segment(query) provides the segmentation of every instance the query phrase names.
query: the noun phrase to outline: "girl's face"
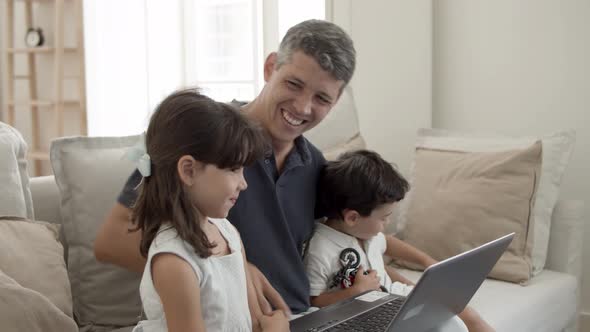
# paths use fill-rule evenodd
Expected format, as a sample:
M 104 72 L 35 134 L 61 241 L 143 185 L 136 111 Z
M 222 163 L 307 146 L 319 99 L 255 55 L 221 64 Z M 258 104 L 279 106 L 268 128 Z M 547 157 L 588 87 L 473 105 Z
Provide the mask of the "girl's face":
M 184 176 L 180 174 L 193 203 L 203 217 L 220 218 L 226 218 L 229 211 L 237 201 L 240 192 L 248 187 L 243 175 L 243 167 L 232 169 L 221 169 L 212 164 L 205 164 L 195 161 L 190 172 L 184 172 Z

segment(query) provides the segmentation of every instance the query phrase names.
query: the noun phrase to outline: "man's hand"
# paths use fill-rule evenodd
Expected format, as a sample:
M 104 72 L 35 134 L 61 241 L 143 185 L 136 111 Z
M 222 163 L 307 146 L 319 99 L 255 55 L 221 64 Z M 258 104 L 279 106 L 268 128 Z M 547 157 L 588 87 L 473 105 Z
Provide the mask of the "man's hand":
M 282 310 L 277 310 L 272 312 L 271 312 L 269 316 L 263 315 L 260 319 L 260 324 L 262 332 L 284 332 L 289 331 L 289 321 Z
M 380 287 L 380 281 L 379 276 L 377 276 L 376 270 L 367 270 L 368 274 L 365 275 L 363 267 L 359 267 L 359 268 L 355 276 L 353 287 L 360 293 L 370 290 L 378 290 Z
M 257 299 L 263 314 L 266 315 L 272 315 L 273 311 L 273 307 L 284 312 L 286 317 L 290 317 L 291 312 L 288 306 L 279 293 L 275 290 L 267 279 L 257 267 L 250 263 L 248 263 L 248 267 L 252 280 L 254 286 Z

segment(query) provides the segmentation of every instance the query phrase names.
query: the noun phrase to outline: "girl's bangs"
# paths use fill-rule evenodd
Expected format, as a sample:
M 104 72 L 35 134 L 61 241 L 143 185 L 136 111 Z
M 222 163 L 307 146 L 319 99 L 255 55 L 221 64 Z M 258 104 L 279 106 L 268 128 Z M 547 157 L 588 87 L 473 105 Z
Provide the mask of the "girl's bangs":
M 223 132 L 223 138 L 218 140 L 219 144 L 217 146 L 216 160 L 212 162 L 222 169 L 235 168 L 252 165 L 258 159 L 264 155 L 266 145 L 264 137 L 261 132 L 254 128 L 245 126 L 231 132 Z

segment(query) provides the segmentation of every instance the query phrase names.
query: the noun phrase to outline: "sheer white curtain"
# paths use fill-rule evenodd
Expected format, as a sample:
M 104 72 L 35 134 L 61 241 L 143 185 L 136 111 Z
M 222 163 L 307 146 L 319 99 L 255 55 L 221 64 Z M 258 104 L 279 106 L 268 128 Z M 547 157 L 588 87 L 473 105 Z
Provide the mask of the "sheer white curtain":
M 150 113 L 161 99 L 170 92 L 183 85 L 184 80 L 183 31 L 181 16 L 182 12 L 182 0 L 124 0 L 84 1 L 84 30 L 88 125 L 88 135 L 93 136 L 114 136 L 135 134 L 145 130 Z
M 233 99 L 248 101 L 258 94 L 263 85 L 262 66 L 265 56 L 276 49 L 279 41 L 289 27 L 305 19 L 325 17 L 325 2 L 320 0 L 124 0 L 84 1 L 84 33 L 86 53 L 86 75 L 88 122 L 88 131 L 90 136 L 113 136 L 134 134 L 145 130 L 150 114 L 161 99 L 181 86 L 199 86 L 207 94 L 220 101 L 229 101 Z
M 187 64 L 186 71 L 188 83 L 203 87 L 205 93 L 221 101 L 229 101 L 235 98 L 239 100 L 252 100 L 259 92 L 263 85 L 263 60 L 270 52 L 275 51 L 288 28 L 304 20 L 312 18 L 325 19 L 325 1 L 315 0 L 186 0 L 185 31 L 185 39 Z
M 229 101 L 235 98 L 243 100 L 250 100 L 254 95 L 259 83 L 257 77 L 259 52 L 258 32 L 260 28 L 258 24 L 258 2 L 251 0 L 185 0 L 185 17 L 186 75 L 188 85 L 197 85 L 207 94 L 216 100 Z

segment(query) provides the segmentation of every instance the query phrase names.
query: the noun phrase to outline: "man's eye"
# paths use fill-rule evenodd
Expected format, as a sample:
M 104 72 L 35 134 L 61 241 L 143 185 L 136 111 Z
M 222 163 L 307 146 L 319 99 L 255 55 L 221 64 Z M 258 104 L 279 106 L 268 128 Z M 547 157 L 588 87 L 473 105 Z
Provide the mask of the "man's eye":
M 330 100 L 327 99 L 323 97 L 318 97 L 318 101 L 319 100 L 321 104 L 326 105 L 327 105 L 331 104 Z
M 287 86 L 288 84 L 289 88 L 295 89 L 299 88 L 299 86 L 296 82 L 292 81 L 287 81 Z

